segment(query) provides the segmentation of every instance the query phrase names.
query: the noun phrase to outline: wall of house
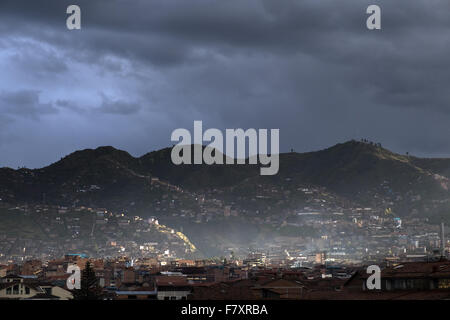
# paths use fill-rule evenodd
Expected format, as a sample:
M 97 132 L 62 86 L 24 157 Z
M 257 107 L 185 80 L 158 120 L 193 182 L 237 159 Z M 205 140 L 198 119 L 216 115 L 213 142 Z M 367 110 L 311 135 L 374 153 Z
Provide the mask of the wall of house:
M 29 298 L 37 294 L 38 293 L 35 289 L 29 288 L 29 293 L 27 294 L 26 286 L 25 285 L 21 283 L 17 283 L 10 287 L 8 287 L 12 290 L 9 291 L 8 288 L 4 288 L 5 289 L 0 290 L 0 298 L 7 298 L 14 299 Z M 14 286 L 16 286 L 17 290 L 14 290 Z
M 139 294 L 141 295 L 117 295 L 116 300 L 152 300 L 156 299 L 156 296 L 152 295 L 145 295 Z
M 437 286 L 433 279 L 421 278 L 414 279 L 400 278 L 395 279 L 388 279 L 382 280 L 382 289 L 385 290 L 428 290 L 435 289 Z
M 158 296 L 157 294 L 158 300 L 164 300 L 168 298 L 168 299 L 172 300 L 176 300 L 187 299 L 187 297 L 190 293 L 190 291 L 158 291 Z
M 60 298 L 60 300 L 68 300 L 73 299 L 73 294 L 69 291 L 59 287 L 55 286 L 53 288 L 52 286 L 51 293 L 52 295 Z

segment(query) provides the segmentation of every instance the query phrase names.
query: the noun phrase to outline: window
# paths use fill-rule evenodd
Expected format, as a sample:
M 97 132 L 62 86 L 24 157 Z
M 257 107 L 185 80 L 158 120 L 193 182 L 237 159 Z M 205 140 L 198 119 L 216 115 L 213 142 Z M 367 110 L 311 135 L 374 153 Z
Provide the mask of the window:
M 14 295 L 18 295 L 19 293 L 19 285 L 14 285 L 13 288 L 13 293 Z
M 170 297 L 166 296 L 165 295 L 164 300 L 170 300 Z
M 413 289 L 414 287 L 414 281 L 411 279 L 407 279 L 406 282 L 406 288 L 409 289 Z
M 30 288 L 29 287 L 25 287 L 25 294 L 29 295 L 30 293 Z
M 11 295 L 12 293 L 12 288 L 10 287 L 6 289 L 6 293 L 7 295 Z
M 176 300 L 178 299 L 174 296 L 170 297 L 170 300 Z
M 441 289 L 449 289 L 450 287 L 450 279 L 440 279 L 438 284 L 438 288 Z

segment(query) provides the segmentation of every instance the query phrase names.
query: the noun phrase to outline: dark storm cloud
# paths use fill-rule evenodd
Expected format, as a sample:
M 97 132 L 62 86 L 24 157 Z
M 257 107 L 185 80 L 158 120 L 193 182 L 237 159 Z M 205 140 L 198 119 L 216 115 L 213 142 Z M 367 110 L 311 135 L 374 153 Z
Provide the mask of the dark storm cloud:
M 139 111 L 141 106 L 137 103 L 131 103 L 126 101 L 120 100 L 116 100 L 114 101 L 110 99 L 104 95 L 101 96 L 103 100 L 102 104 L 96 111 L 109 114 L 128 115 L 133 114 Z
M 5 45 L 9 47 L 14 47 L 18 49 L 15 53 L 10 56 L 10 62 L 20 68 L 26 69 L 29 73 L 35 77 L 44 77 L 50 74 L 58 74 L 66 72 L 68 70 L 67 65 L 62 57 L 58 56 L 56 53 L 46 49 L 38 44 L 21 41 L 15 41 Z
M 281 128 L 281 149 L 302 151 L 321 148 L 347 139 L 365 137 L 401 152 L 409 151 L 421 155 L 450 155 L 449 129 L 450 113 L 450 59 L 449 1 L 401 0 L 392 1 L 344 0 L 231 0 L 227 1 L 197 0 L 140 0 L 76 1 L 82 10 L 82 31 L 65 30 L 66 7 L 73 1 L 44 1 L 2 0 L 0 4 L 0 67 L 8 70 L 0 75 L 1 111 L 12 116 L 25 115 L 46 122 L 41 143 L 46 144 L 56 129 L 64 143 L 54 140 L 55 155 L 81 147 L 89 137 L 96 136 L 96 143 L 120 146 L 136 154 L 169 145 L 170 132 L 177 127 L 191 128 L 193 120 L 203 120 L 206 127 L 231 128 L 237 127 Z M 382 6 L 382 31 L 368 31 L 365 27 L 366 9 L 370 3 Z M 0 151 L 12 151 L 27 145 L 27 139 L 14 135 L 20 143 L 0 145 Z M 17 121 L 8 127 L 18 129 L 34 124 Z M 73 131 L 65 132 L 63 123 L 71 123 Z M 57 158 L 53 157 L 31 165 L 42 165 Z M 120 133 L 110 127 L 123 128 Z M 4 163 L 15 163 L 9 159 Z
M 75 102 L 67 100 L 57 100 L 55 106 L 63 110 L 65 110 L 78 114 L 83 115 L 85 115 L 90 111 L 77 105 Z

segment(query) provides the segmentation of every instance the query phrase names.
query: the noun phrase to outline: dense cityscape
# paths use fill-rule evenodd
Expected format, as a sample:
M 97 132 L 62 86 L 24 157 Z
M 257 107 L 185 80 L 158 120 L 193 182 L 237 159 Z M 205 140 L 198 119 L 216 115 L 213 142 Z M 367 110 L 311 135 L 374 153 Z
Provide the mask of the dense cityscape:
M 323 211 L 315 211 L 308 207 L 296 214 L 301 220 L 301 226 L 319 231 L 308 236 L 292 234 L 274 237 L 266 246 L 257 247 L 255 242 L 246 246 L 228 248 L 220 257 L 204 257 L 186 235 L 179 231 L 159 223 L 156 217 L 146 219 L 121 213 L 113 213 L 103 208 L 73 207 L 42 205 L 9 207 L 3 203 L 2 210 L 21 222 L 22 235 L 9 235 L 5 228 L 13 229 L 5 218 L 0 236 L 0 299 L 24 299 L 53 300 L 74 298 L 66 283 L 70 275 L 67 271 L 70 265 L 77 265 L 82 271 L 88 261 L 92 265 L 103 299 L 292 299 L 374 299 L 374 295 L 363 288 L 367 275 L 365 266 L 376 264 L 382 267 L 384 278 L 383 290 L 377 299 L 401 297 L 411 299 L 444 298 L 450 296 L 450 264 L 446 258 L 449 242 L 442 242 L 445 230 L 428 223 L 427 219 L 394 217 L 389 210 L 378 212 L 371 208 L 354 208 L 346 213 L 334 212 L 336 208 L 327 208 L 322 199 L 315 199 Z M 235 214 L 225 207 L 223 214 L 216 218 L 222 221 L 232 219 Z M 285 220 L 281 225 L 296 227 Z M 407 296 L 398 290 L 411 290 Z M 409 282 L 413 271 L 416 282 Z M 194 214 L 195 223 L 202 224 Z M 306 193 L 314 191 L 302 189 Z
M 441 246 L 440 226 L 429 222 L 428 218 L 412 217 L 395 217 L 388 209 L 381 212 L 371 208 L 353 208 L 344 212 L 333 212 L 334 206 L 330 209 L 323 205 L 326 200 L 314 199 L 321 204 L 321 211 L 315 211 L 313 207 L 305 207 L 305 211 L 290 216 L 262 219 L 258 218 L 241 220 L 225 206 L 223 214 L 205 216 L 208 221 L 201 220 L 202 216 L 195 215 L 184 217 L 174 216 L 181 222 L 185 219 L 201 227 L 208 228 L 209 224 L 242 221 L 255 225 L 261 224 L 267 227 L 278 227 L 281 231 L 266 237 L 266 242 L 262 244 L 261 238 L 246 242 L 226 242 L 217 245 L 223 251 L 215 258 L 228 257 L 244 259 L 250 254 L 258 253 L 265 256 L 270 264 L 286 267 L 295 267 L 310 266 L 317 254 L 326 253 L 327 261 L 335 264 L 356 265 L 382 261 L 386 259 L 393 261 L 412 258 L 423 259 L 435 255 Z M 1 209 L 3 220 L 0 238 L 0 263 L 21 263 L 31 259 L 54 259 L 68 253 L 82 253 L 94 258 L 125 256 L 132 258 L 155 258 L 164 265 L 176 259 L 208 258 L 190 237 L 188 233 L 183 233 L 183 227 L 176 228 L 160 223 L 157 217 L 146 218 L 119 213 L 110 212 L 104 208 L 94 208 L 80 207 L 70 208 L 58 206 L 41 205 L 10 207 L 3 205 Z M 205 238 L 209 233 L 204 229 Z M 172 217 L 165 218 L 170 222 Z M 444 245 L 449 246 L 448 240 Z
M 371 305 L 361 313 L 342 300 L 415 300 L 450 300 L 450 184 L 449 39 L 448 0 L 421 1 L 289 0 L 226 0 L 78 1 L 0 0 L 0 302 L 19 313 L 30 310 L 33 316 L 94 316 L 78 301 L 96 300 L 94 308 L 105 318 L 117 318 L 117 308 L 127 313 L 122 319 L 141 316 L 133 306 L 142 305 L 145 318 L 225 318 L 255 315 L 268 319 L 286 317 L 289 304 L 296 318 L 309 316 L 304 306 L 310 305 L 316 318 L 364 317 L 376 311 L 395 318 L 380 305 Z M 19 305 L 21 300 L 57 301 L 66 299 L 74 302 L 27 303 L 45 308 L 43 313 Z M 408 318 L 403 307 L 397 309 L 400 318 Z M 431 306 L 426 312 L 447 310 Z M 63 313 L 52 308 L 61 305 Z
M 307 183 L 286 166 L 276 180 L 249 176 L 214 186 L 207 180 L 201 189 L 182 181 L 178 184 L 170 174 L 160 178 L 133 164 L 136 159 L 125 153 L 110 147 L 77 152 L 44 169 L 4 169 L 0 189 L 0 299 L 78 299 L 80 295 L 67 287 L 71 266 L 78 266 L 82 272 L 90 273 L 98 288 L 95 297 L 102 299 L 195 299 L 393 299 L 403 297 L 410 299 L 446 298 L 449 294 L 450 264 L 447 260 L 450 244 L 446 237 L 448 228 L 438 212 L 446 212 L 448 204 L 448 178 L 415 168 L 403 181 L 417 181 L 405 187 L 383 171 L 374 183 L 364 179 L 353 196 L 335 187 Z M 399 162 L 408 166 L 419 160 L 394 154 L 374 143 L 364 140 L 346 142 L 326 150 L 326 156 L 336 161 L 336 153 L 360 153 L 378 160 L 387 158 L 393 167 Z M 377 296 L 365 286 L 368 275 L 366 268 L 375 265 L 381 267 L 382 287 Z M 282 155 L 282 164 L 303 156 L 292 152 Z M 147 155 L 147 161 L 165 157 L 166 150 Z M 189 170 L 180 173 L 189 176 Z M 352 175 L 348 171 L 342 178 Z M 211 174 L 205 170 L 203 177 Z M 320 152 L 313 157 L 322 157 Z
M 261 254 L 254 254 L 243 260 L 232 259 L 220 261 L 204 260 L 174 259 L 167 264 L 154 258 L 131 259 L 124 257 L 105 259 L 90 259 L 81 254 L 70 254 L 58 259 L 49 260 L 44 262 L 40 260 L 29 260 L 21 264 L 0 265 L 0 299 L 57 300 L 73 299 L 74 295 L 67 287 L 69 266 L 77 266 L 82 270 L 93 270 L 98 288 L 97 299 L 118 300 L 124 299 L 131 300 L 139 299 L 152 300 L 209 300 L 306 299 L 359 299 L 448 299 L 450 295 L 450 262 L 441 256 L 422 262 L 412 262 L 394 263 L 387 261 L 382 265 L 383 269 L 381 276 L 382 286 L 379 290 L 368 290 L 366 286 L 368 275 L 364 267 L 358 266 L 347 266 L 329 263 L 324 253 L 315 256 L 309 267 L 290 267 L 271 264 L 269 259 Z

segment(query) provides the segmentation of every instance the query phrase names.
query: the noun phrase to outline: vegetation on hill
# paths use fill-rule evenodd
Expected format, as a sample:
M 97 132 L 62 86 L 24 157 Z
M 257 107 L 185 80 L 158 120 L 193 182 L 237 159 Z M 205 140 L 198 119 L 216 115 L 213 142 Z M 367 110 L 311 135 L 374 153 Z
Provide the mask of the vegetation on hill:
M 370 204 L 376 193 L 380 197 L 396 195 L 403 196 L 420 195 L 422 199 L 444 199 L 448 197 L 448 176 L 450 176 L 450 159 L 424 159 L 396 154 L 376 144 L 353 141 L 348 141 L 320 151 L 304 153 L 285 153 L 280 155 L 280 170 L 277 176 L 259 176 L 259 165 L 173 165 L 170 158 L 171 149 L 167 148 L 148 153 L 139 158 L 135 158 L 123 151 L 108 147 L 78 151 L 45 168 L 33 170 L 26 169 L 14 170 L 7 168 L 0 169 L 0 196 L 5 201 L 14 203 L 27 202 L 47 202 L 70 205 L 74 203 L 126 209 L 132 202 L 135 209 L 144 210 L 156 201 L 165 193 L 173 194 L 185 192 L 203 193 L 213 189 L 222 189 L 225 198 L 254 192 L 256 185 L 287 188 L 291 183 L 293 187 L 304 184 L 322 187 L 347 200 Z M 152 178 L 165 183 L 168 187 L 164 189 L 152 187 Z

